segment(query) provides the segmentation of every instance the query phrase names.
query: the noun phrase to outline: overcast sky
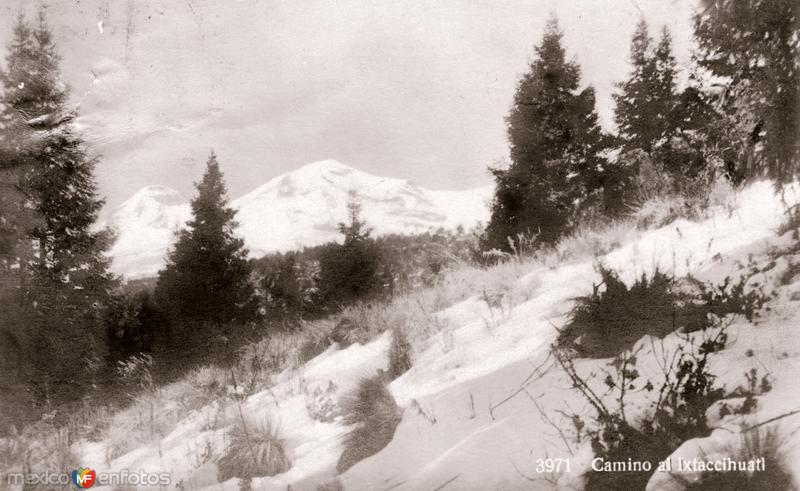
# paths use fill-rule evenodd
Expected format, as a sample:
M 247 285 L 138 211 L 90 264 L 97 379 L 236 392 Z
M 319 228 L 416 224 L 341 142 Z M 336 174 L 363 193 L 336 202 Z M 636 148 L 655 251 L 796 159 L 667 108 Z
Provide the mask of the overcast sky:
M 550 11 L 559 15 L 569 55 L 581 63 L 584 83 L 596 86 L 599 110 L 605 125 L 610 128 L 613 84 L 625 76 L 630 35 L 642 14 L 655 32 L 665 25 L 671 29 L 680 66 L 688 65 L 693 0 L 393 0 L 389 1 L 315 0 L 52 0 L 44 2 L 62 57 L 63 78 L 72 88 L 72 104 L 80 104 L 80 121 L 93 152 L 102 156 L 96 174 L 111 208 L 147 184 L 166 184 L 191 197 L 192 183 L 200 177 L 207 154 L 213 146 L 219 157 L 234 199 L 273 177 L 312 161 L 333 158 L 373 174 L 406 178 L 431 189 L 463 189 L 490 183 L 487 166 L 507 155 L 504 120 L 519 76 L 525 72 Z M 1 0 L 0 40 L 8 42 L 16 11 L 32 9 L 29 0 Z

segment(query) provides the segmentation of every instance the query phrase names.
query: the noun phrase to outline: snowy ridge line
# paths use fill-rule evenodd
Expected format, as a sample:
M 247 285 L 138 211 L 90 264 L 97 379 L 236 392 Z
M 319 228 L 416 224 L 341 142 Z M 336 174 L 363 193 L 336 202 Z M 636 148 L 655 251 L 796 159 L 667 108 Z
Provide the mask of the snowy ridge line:
M 350 193 L 354 192 L 362 203 L 364 218 L 376 234 L 409 234 L 461 227 L 469 229 L 488 220 L 492 186 L 462 191 L 432 191 L 417 186 L 406 180 L 374 176 L 331 159 L 306 165 L 297 170 L 276 177 L 247 194 L 231 202 L 231 206 L 237 210 L 238 232 L 244 239 L 252 257 L 258 257 L 270 252 L 300 249 L 339 239 L 336 224 L 346 220 L 346 205 Z M 113 271 L 129 278 L 152 276 L 163 266 L 165 253 L 175 240 L 175 233 L 191 217 L 188 200 L 170 187 L 156 185 L 144 187 L 116 209 L 110 220 L 110 226 L 118 233 L 118 239 L 110 251 Z

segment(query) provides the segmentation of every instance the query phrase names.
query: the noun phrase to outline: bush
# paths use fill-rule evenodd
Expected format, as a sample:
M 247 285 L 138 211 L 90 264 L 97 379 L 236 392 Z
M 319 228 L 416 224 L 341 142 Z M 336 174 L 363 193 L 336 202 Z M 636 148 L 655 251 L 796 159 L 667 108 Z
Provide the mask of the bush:
M 557 342 L 558 346 L 575 348 L 582 356 L 602 358 L 615 355 L 632 346 L 637 340 L 646 335 L 661 337 L 682 327 L 687 333 L 707 327 L 713 317 L 721 318 L 730 315 L 742 315 L 749 321 L 753 321 L 757 313 L 764 309 L 772 296 L 765 294 L 761 285 L 750 281 L 753 276 L 763 270 L 751 265 L 748 272 L 735 281 L 727 276 L 721 285 L 711 285 L 690 277 L 684 286 L 657 269 L 649 278 L 644 274 L 629 288 L 620 280 L 617 273 L 602 266 L 598 268 L 602 278 L 601 284 L 593 285 L 593 294 L 577 298 L 568 323 L 560 330 Z M 606 286 L 601 293 L 600 286 Z
M 383 256 L 372 238 L 365 238 L 343 245 L 332 243 L 322 252 L 320 259 L 320 287 L 325 303 L 332 308 L 349 305 L 361 299 L 371 298 L 377 295 L 381 290 L 381 281 L 379 275 Z
M 343 423 L 354 426 L 344 439 L 344 449 L 336 467 L 339 472 L 344 472 L 360 461 L 377 453 L 381 450 L 392 440 L 395 430 L 401 419 L 401 412 L 391 394 L 387 389 L 385 385 L 386 374 L 380 373 L 374 377 L 362 380 L 353 394 L 346 399 L 343 404 L 344 414 Z
M 330 334 L 330 340 L 338 344 L 340 348 L 345 348 L 353 343 L 353 333 L 358 327 L 355 321 L 350 317 L 344 316 L 336 323 Z
M 324 482 L 317 486 L 316 491 L 344 491 L 344 487 L 339 479 L 337 478 Z
M 256 424 L 248 424 L 243 418 L 229 433 L 230 442 L 223 456 L 217 461 L 218 473 L 218 481 L 224 482 L 232 478 L 239 478 L 246 481 L 255 477 L 272 476 L 286 472 L 292 467 L 286 451 L 284 442 L 279 438 L 277 431 L 268 419 Z
M 266 256 L 260 261 L 264 276 L 261 282 L 261 287 L 264 294 L 264 305 L 267 317 L 277 321 L 285 327 L 295 327 L 301 319 L 318 314 L 320 305 L 319 293 L 317 285 L 318 279 L 316 273 L 311 263 L 302 260 L 301 253 L 297 252 L 289 252 L 284 254 L 278 253 Z
M 310 330 L 299 348 L 299 358 L 303 363 L 307 362 L 321 354 L 331 346 L 331 340 L 325 335 L 314 330 Z
M 792 482 L 792 475 L 786 466 L 784 452 L 778 431 L 774 427 L 769 429 L 759 428 L 754 430 L 742 432 L 738 445 L 732 445 L 726 452 L 731 459 L 738 462 L 749 461 L 755 461 L 761 458 L 765 460 L 764 469 L 755 471 L 739 470 L 712 472 L 703 476 L 699 482 L 686 485 L 686 489 L 709 491 L 727 491 L 731 490 L 752 491 L 785 491 L 794 489 Z
M 412 365 L 411 356 L 411 346 L 403 329 L 401 328 L 394 328 L 392 335 L 392 341 L 389 353 L 389 360 L 388 375 L 392 381 L 410 369 Z
M 676 351 L 674 364 L 665 368 L 664 379 L 658 388 L 651 380 L 642 380 L 636 366 L 636 353 L 622 354 L 609 364 L 612 370 L 606 372 L 604 383 L 608 391 L 601 397 L 577 371 L 567 350 L 554 349 L 556 359 L 567 374 L 573 385 L 594 409 L 594 424 L 586 424 L 580 416 L 574 415 L 573 420 L 581 438 L 590 442 L 595 455 L 605 462 L 650 462 L 650 470 L 623 472 L 588 472 L 586 489 L 598 490 L 643 489 L 660 462 L 667 458 L 681 443 L 689 439 L 707 435 L 709 431 L 706 420 L 706 412 L 711 405 L 725 397 L 722 389 L 715 387 L 715 376 L 708 369 L 709 356 L 725 347 L 727 336 L 723 327 L 716 334 L 706 338 L 696 346 L 692 338 Z M 627 395 L 643 391 L 657 395 L 657 399 L 645 409 L 643 418 L 636 423 L 626 415 Z M 606 400 L 613 400 L 618 406 L 609 406 Z
M 577 298 L 569 322 L 559 333 L 558 342 L 560 346 L 572 345 L 582 354 L 594 357 L 605 357 L 612 356 L 631 346 L 645 334 L 662 337 L 676 328 L 676 314 L 678 302 L 683 299 L 682 295 L 676 292 L 674 280 L 657 269 L 650 278 L 643 274 L 629 289 L 614 272 L 600 265 L 599 270 L 603 281 L 598 285 L 593 285 L 593 294 Z M 605 285 L 604 293 L 599 290 L 601 285 Z
M 333 308 L 340 308 L 362 299 L 369 299 L 391 291 L 393 284 L 393 277 L 381 249 L 371 235 L 371 230 L 361 218 L 361 206 L 355 194 L 351 194 L 347 206 L 349 222 L 337 225 L 343 237 L 343 244 L 330 243 L 323 248 L 319 258 L 319 287 L 326 305 Z
M 751 264 L 747 273 L 743 275 L 736 282 L 729 276 L 724 279 L 721 285 L 711 285 L 700 282 L 695 279 L 689 279 L 697 286 L 699 299 L 706 311 L 719 317 L 731 314 L 743 315 L 748 321 L 752 322 L 757 314 L 763 309 L 770 310 L 766 305 L 776 294 L 769 295 L 764 292 L 762 285 L 750 281 L 754 275 L 764 271 Z

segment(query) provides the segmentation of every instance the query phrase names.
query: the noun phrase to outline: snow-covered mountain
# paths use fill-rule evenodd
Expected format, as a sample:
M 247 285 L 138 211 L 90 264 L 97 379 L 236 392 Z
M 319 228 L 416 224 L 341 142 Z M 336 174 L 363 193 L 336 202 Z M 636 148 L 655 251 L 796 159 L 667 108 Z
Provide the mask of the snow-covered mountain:
M 462 191 L 432 191 L 417 186 L 406 180 L 371 175 L 333 160 L 327 160 L 309 164 L 294 171 L 276 177 L 249 193 L 233 201 L 232 206 L 238 210 L 239 231 L 252 255 L 256 257 L 272 251 L 283 251 L 316 245 L 339 238 L 336 225 L 346 219 L 346 204 L 352 191 L 362 203 L 363 217 L 376 234 L 399 233 L 419 233 L 440 228 L 453 229 L 460 225 L 469 228 L 488 219 L 488 205 L 492 191 L 491 186 Z M 163 186 L 146 186 L 117 208 L 111 217 L 110 224 L 117 234 L 117 241 L 110 252 L 114 271 L 131 278 L 153 275 L 163 265 L 165 252 L 174 241 L 176 232 L 190 217 L 189 200 L 171 188 Z

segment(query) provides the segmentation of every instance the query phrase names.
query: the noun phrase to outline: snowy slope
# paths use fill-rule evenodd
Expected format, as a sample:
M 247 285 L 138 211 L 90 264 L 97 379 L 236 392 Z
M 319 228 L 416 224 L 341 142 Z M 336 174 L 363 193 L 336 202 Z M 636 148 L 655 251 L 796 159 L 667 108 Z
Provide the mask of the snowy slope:
M 437 313 L 442 328 L 415 357 L 412 369 L 388 386 L 404 414 L 389 446 L 339 476 L 345 490 L 398 489 L 553 489 L 555 477 L 563 489 L 581 489 L 579 473 L 587 468 L 587 447 L 564 441 L 551 422 L 570 428 L 558 411 L 587 411 L 587 405 L 572 388 L 563 371 L 555 368 L 547 349 L 575 296 L 586 294 L 599 279 L 592 259 L 556 265 L 535 265 L 517 283 L 526 293 L 524 302 L 497 309 L 483 300 L 482 291 Z M 800 320 L 800 277 L 785 285 L 785 267 L 800 256 L 775 260 L 770 254 L 795 242 L 789 235 L 779 238 L 775 232 L 782 220 L 780 199 L 767 183 L 756 183 L 737 195 L 737 206 L 715 209 L 701 222 L 678 220 L 658 229 L 644 232 L 600 259 L 629 283 L 639 274 L 659 268 L 719 283 L 726 275 L 734 276 L 749 259 L 767 265 L 760 282 L 780 293 L 757 326 L 743 320 L 730 327 L 731 343 L 715 357 L 713 371 L 729 389 L 743 383 L 743 373 L 753 366 L 773 374 L 774 389 L 759 400 L 751 421 L 760 422 L 800 407 L 800 395 L 793 384 L 800 374 L 800 345 L 795 327 Z M 357 379 L 385 366 L 389 341 L 387 333 L 368 344 L 338 350 L 334 346 L 298 370 L 281 373 L 272 388 L 254 395 L 245 402 L 250 413 L 280 422 L 283 437 L 294 460 L 290 472 L 253 481 L 253 489 L 278 490 L 314 490 L 318 484 L 334 476 L 345 426 L 311 420 L 304 406 L 312 387 L 337 386 L 337 395 L 346 392 Z M 190 483 L 194 489 L 238 489 L 237 479 L 217 484 L 212 460 L 198 467 L 185 457 L 187 447 L 209 441 L 215 456 L 224 444 L 224 430 L 204 430 L 201 414 L 195 414 L 157 442 L 102 463 L 105 445 L 102 441 L 81 447 L 82 462 L 96 462 L 105 469 L 169 469 L 176 480 Z M 661 343 L 648 344 L 639 357 L 643 373 L 660 374 L 658 362 L 681 341 L 672 333 Z M 562 477 L 536 473 L 536 458 L 570 457 L 573 473 Z M 800 459 L 800 415 L 781 420 L 781 429 L 792 449 L 787 459 Z M 735 421 L 728 419 L 714 427 L 728 427 L 710 436 L 717 443 L 735 434 Z M 579 369 L 589 371 L 602 370 L 604 360 L 581 360 Z M 679 450 L 691 456 L 692 440 Z M 796 193 L 788 192 L 787 201 L 797 202 Z
M 491 187 L 462 191 L 431 191 L 417 186 L 406 180 L 376 176 L 362 172 L 333 160 L 327 160 L 309 164 L 295 171 L 278 176 L 231 203 L 238 211 L 239 232 L 253 256 L 259 256 L 271 251 L 283 251 L 321 244 L 338 238 L 336 225 L 346 219 L 346 206 L 350 192 L 354 192 L 362 203 L 363 215 L 376 234 L 425 232 L 440 228 L 451 229 L 462 226 L 468 229 L 488 219 L 488 202 L 491 197 Z M 174 240 L 175 231 L 188 219 L 190 212 L 187 200 L 171 189 L 163 186 L 148 186 L 138 192 L 115 211 L 111 219 L 111 227 L 117 231 L 118 240 L 110 252 L 114 270 L 130 278 L 152 275 L 162 266 L 165 253 Z

